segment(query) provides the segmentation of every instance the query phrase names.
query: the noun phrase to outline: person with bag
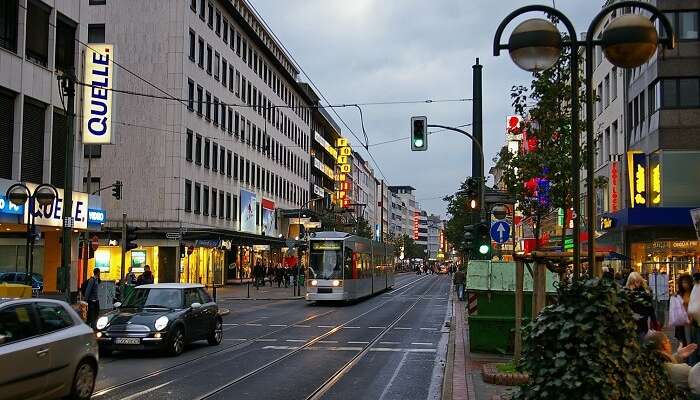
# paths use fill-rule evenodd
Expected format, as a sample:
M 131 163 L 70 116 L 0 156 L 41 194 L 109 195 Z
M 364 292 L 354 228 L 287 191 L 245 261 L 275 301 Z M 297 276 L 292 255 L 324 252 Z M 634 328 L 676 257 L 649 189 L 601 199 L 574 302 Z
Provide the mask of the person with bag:
M 680 341 L 684 347 L 690 343 L 690 320 L 688 314 L 688 307 L 690 300 L 691 292 L 693 288 L 693 281 L 690 275 L 685 274 L 678 276 L 676 283 L 676 294 L 670 299 L 669 308 L 669 326 L 674 328 L 674 337 Z
M 453 282 L 457 290 L 458 297 L 459 301 L 463 301 L 464 299 L 464 292 L 466 280 L 466 276 L 464 272 L 460 269 L 456 271 L 453 278 Z
M 101 283 L 100 276 L 101 269 L 95 267 L 93 271 L 93 276 L 86 281 L 85 288 L 82 294 L 88 305 L 86 322 L 94 331 L 100 308 L 99 301 L 99 284 Z
M 656 331 L 660 330 L 661 327 L 657 320 L 653 305 L 651 294 L 647 288 L 645 279 L 638 272 L 634 271 L 629 274 L 627 281 L 626 288 L 630 296 L 630 304 L 637 327 L 636 332 L 640 341 L 643 341 L 650 328 Z

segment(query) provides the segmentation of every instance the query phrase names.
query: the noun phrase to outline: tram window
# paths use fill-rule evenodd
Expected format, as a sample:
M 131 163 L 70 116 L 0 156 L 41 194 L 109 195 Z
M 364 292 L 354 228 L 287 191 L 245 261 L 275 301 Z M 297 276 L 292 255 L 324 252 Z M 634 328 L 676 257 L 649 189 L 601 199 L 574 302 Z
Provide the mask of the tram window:
M 310 278 L 319 279 L 343 279 L 343 261 L 341 247 L 334 248 L 333 246 L 327 245 L 330 242 L 317 242 L 312 244 L 310 257 L 309 274 Z
M 354 278 L 353 273 L 353 253 L 351 248 L 347 247 L 345 247 L 344 256 L 345 254 L 344 269 L 344 275 L 345 279 L 350 279 Z

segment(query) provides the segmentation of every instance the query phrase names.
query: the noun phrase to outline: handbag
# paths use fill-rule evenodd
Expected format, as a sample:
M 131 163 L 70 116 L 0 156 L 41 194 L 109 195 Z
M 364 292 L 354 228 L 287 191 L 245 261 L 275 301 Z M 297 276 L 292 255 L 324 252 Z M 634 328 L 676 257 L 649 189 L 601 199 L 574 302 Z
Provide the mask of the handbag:
M 693 287 L 690 298 L 688 306 L 687 314 L 690 320 L 693 320 L 697 322 L 700 321 L 700 284 L 695 283 Z
M 668 325 L 671 327 L 684 326 L 690 323 L 687 312 L 685 310 L 681 296 L 676 295 L 676 296 L 671 297 L 669 305 L 669 319 Z

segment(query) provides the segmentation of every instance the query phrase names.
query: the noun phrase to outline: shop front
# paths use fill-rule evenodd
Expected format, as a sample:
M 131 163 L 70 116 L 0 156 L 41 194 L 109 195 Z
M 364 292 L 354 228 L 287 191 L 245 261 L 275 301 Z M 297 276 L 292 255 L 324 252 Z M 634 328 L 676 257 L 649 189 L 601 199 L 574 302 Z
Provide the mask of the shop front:
M 181 256 L 179 274 L 179 281 L 185 283 L 198 283 L 208 285 L 220 285 L 224 284 L 225 262 L 226 251 L 231 250 L 231 242 L 227 240 L 204 240 L 184 241 L 183 239 L 182 243 L 185 248 L 185 254 Z

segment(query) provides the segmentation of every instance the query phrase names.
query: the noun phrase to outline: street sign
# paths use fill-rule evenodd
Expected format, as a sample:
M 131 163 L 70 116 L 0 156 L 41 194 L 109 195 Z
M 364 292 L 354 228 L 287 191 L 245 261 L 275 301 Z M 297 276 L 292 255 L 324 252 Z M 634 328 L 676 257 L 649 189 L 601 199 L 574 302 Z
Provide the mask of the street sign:
M 74 218 L 70 217 L 64 217 L 64 227 L 67 228 L 73 228 L 74 224 Z
M 495 222 L 491 224 L 490 234 L 491 238 L 496 242 L 500 244 L 507 242 L 510 237 L 510 230 L 511 232 L 510 226 L 506 220 L 500 220 Z
M 181 238 L 181 234 L 178 232 L 166 232 L 166 238 L 172 240 L 180 240 Z

